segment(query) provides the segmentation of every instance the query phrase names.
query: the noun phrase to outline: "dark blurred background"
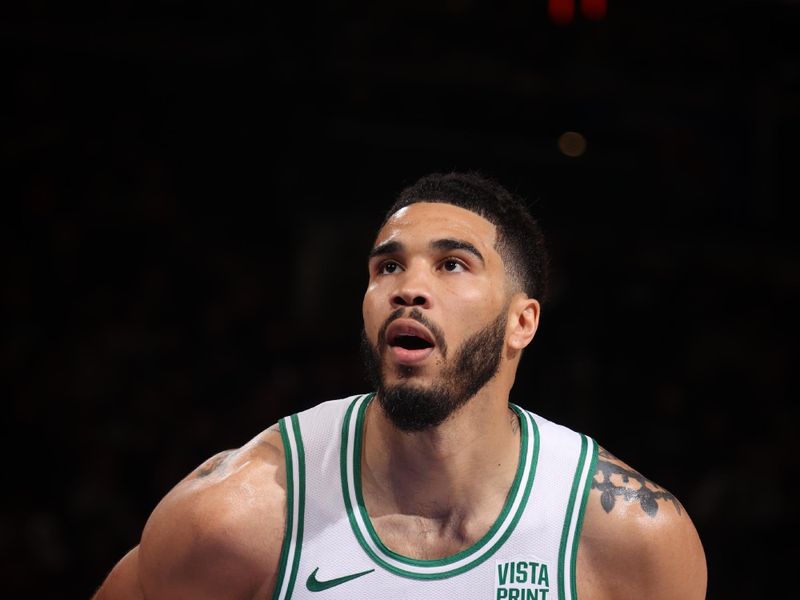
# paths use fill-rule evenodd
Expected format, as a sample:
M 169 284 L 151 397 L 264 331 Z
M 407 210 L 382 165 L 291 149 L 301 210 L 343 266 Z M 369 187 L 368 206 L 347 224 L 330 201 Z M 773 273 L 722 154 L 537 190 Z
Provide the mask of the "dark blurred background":
M 775 598 L 793 574 L 798 462 L 793 446 L 797 424 L 794 319 L 800 279 L 796 230 L 800 131 L 800 5 L 797 1 L 615 2 L 425 0 L 299 3 L 282 8 L 255 1 L 193 1 L 62 3 L 38 0 L 0 22 L 2 70 L 2 367 L 12 417 L 4 420 L 5 470 L 0 529 L 5 597 L 88 598 L 118 558 L 134 545 L 149 512 L 174 483 L 212 453 L 240 445 L 280 417 L 322 401 L 368 390 L 357 355 L 367 250 L 384 210 L 403 186 L 431 171 L 479 169 L 530 200 L 549 238 L 553 257 L 553 297 L 517 380 L 515 402 L 585 433 L 681 498 L 702 535 L 710 570 L 709 598 Z

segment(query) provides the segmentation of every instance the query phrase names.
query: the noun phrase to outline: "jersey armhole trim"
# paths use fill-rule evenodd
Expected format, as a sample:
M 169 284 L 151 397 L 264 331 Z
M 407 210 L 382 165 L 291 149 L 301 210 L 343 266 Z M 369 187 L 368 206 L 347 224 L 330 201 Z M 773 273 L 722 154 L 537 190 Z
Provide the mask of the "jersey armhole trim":
M 284 449 L 286 476 L 287 510 L 285 531 L 278 568 L 278 576 L 271 600 L 290 600 L 297 575 L 302 545 L 305 487 L 305 458 L 297 414 L 290 417 L 285 417 L 278 422 Z
M 558 587 L 558 600 L 577 600 L 577 584 L 576 573 L 577 551 L 584 519 L 586 506 L 596 467 L 598 452 L 598 445 L 593 439 L 581 434 L 581 448 L 568 504 L 559 552 Z

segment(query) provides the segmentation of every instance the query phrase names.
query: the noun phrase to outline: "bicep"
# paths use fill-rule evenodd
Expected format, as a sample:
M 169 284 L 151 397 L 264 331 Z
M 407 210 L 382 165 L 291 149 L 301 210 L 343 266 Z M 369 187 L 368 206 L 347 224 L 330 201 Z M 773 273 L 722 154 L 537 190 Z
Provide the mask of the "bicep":
M 578 550 L 578 597 L 587 600 L 637 600 L 644 597 L 650 600 L 705 600 L 707 577 L 705 556 L 699 539 L 691 522 L 680 524 L 671 523 L 669 527 L 620 527 L 620 531 L 582 540 Z
M 680 520 L 676 519 L 671 528 L 661 536 L 660 543 L 650 548 L 647 564 L 649 576 L 646 596 L 655 600 L 679 598 L 683 600 L 702 600 L 706 597 L 707 569 L 704 551 L 695 527 L 686 514 Z
M 145 597 L 139 580 L 139 548 L 137 545 L 123 557 L 113 568 L 94 596 L 92 600 L 144 600 Z

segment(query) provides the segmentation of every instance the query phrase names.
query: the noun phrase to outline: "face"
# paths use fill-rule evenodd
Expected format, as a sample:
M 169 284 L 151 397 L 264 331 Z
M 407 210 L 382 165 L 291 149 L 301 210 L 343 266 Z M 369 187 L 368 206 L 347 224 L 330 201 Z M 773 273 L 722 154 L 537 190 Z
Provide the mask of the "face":
M 365 361 L 385 412 L 399 428 L 410 430 L 420 430 L 437 425 L 476 394 L 497 373 L 504 345 L 508 300 L 505 269 L 501 258 L 495 249 L 496 233 L 494 225 L 471 211 L 445 203 L 416 203 L 398 211 L 379 232 L 369 260 L 369 283 L 363 302 Z

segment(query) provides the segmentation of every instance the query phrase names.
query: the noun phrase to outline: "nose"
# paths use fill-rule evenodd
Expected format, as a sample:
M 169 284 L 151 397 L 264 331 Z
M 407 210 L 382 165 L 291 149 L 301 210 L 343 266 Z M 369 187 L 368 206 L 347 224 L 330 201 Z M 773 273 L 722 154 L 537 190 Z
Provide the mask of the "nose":
M 392 308 L 407 307 L 412 307 L 431 308 L 431 295 L 428 287 L 425 283 L 423 277 L 418 273 L 408 270 L 397 278 L 397 287 L 391 295 L 391 300 Z

